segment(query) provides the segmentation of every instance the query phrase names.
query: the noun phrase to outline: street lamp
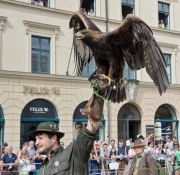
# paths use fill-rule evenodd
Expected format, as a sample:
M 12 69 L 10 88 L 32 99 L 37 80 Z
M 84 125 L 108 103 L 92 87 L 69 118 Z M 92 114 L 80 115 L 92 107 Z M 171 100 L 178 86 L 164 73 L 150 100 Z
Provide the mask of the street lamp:
M 135 101 L 136 100 L 137 92 L 139 85 L 139 81 L 135 79 L 129 79 L 128 81 L 127 79 L 126 92 L 126 96 L 128 101 Z

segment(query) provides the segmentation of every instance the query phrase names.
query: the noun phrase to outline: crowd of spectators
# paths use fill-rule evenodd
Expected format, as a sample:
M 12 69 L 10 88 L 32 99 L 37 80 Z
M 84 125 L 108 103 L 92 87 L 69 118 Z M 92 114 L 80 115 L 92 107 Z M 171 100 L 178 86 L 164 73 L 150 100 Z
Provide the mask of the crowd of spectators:
M 108 173 L 116 175 L 121 171 L 125 175 L 133 158 L 136 156 L 136 152 L 134 148 L 132 139 L 124 140 L 120 139 L 117 143 L 113 138 L 110 143 L 104 142 L 95 139 L 94 145 L 88 163 L 89 175 L 95 175 L 93 174 L 99 175 L 103 172 Z M 25 175 L 34 175 L 38 174 L 38 170 L 39 170 L 45 157 L 41 155 L 40 156 L 36 150 L 34 141 L 31 141 L 23 143 L 22 147 L 17 153 L 13 153 L 13 148 L 5 142 L 0 155 L 0 175 L 18 175 L 16 174 Z M 176 137 L 171 137 L 173 138 L 167 140 L 166 142 L 162 140 L 154 141 L 153 134 L 151 134 L 145 138 L 140 134 L 136 137 L 146 146 L 143 147 L 145 154 L 151 154 L 161 167 L 165 167 L 171 173 L 180 175 L 180 151 L 179 144 L 176 139 Z M 78 134 L 83 126 L 81 123 L 76 123 L 75 127 L 77 134 Z M 61 142 L 61 146 L 64 147 L 64 142 Z M 6 171 L 2 173 L 1 171 Z
M 25 142 L 22 147 L 17 153 L 13 153 L 13 149 L 8 143 L 4 143 L 0 155 L 0 175 L 34 175 L 38 174 L 38 170 L 39 170 L 45 157 L 41 155 L 40 156 L 36 150 L 34 140 L 30 140 L 29 142 Z
M 45 6 L 44 1 L 42 0 L 31 0 L 31 4 L 34 5 L 41 6 Z
M 99 175 L 104 171 L 114 175 L 118 174 L 118 172 L 122 171 L 125 175 L 126 173 L 126 169 L 128 169 L 128 165 L 136 154 L 133 147 L 134 143 L 133 143 L 132 139 L 126 140 L 127 141 L 122 140 L 122 139 L 117 142 L 113 139 L 112 139 L 110 144 L 96 140 L 94 143 L 94 147 L 91 153 L 88 166 L 89 166 L 89 175 L 94 174 Z M 172 138 L 167 140 L 166 142 L 162 140 L 154 141 L 153 135 L 152 134 L 145 138 L 141 135 L 137 135 L 137 139 L 141 141 L 145 144 L 144 151 L 145 154 L 149 154 L 153 156 L 159 166 L 167 168 L 167 171 L 172 174 L 173 172 L 179 175 L 180 173 L 180 167 L 179 152 L 180 154 L 179 144 L 176 139 L 176 137 L 172 137 Z
M 94 16 L 95 14 L 93 9 L 92 8 L 89 10 L 84 9 L 86 8 L 81 8 L 80 11 L 85 15 Z

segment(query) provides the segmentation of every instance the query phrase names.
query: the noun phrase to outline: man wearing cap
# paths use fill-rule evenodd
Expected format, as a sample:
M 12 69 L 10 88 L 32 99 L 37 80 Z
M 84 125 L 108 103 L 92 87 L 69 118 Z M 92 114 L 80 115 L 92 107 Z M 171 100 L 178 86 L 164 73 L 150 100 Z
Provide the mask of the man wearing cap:
M 134 150 L 136 154 L 136 156 L 134 157 L 128 173 L 128 175 L 158 175 L 158 165 L 155 159 L 149 154 L 145 154 L 144 150 L 145 144 L 140 140 L 135 140 L 135 142 L 133 146 L 132 147 Z
M 88 120 L 87 127 L 82 128 L 80 133 L 78 134 L 77 139 L 73 142 L 64 150 L 60 145 L 60 140 L 64 135 L 64 133 L 60 132 L 57 125 L 51 122 L 46 122 L 40 123 L 35 131 L 35 135 L 37 151 L 41 154 L 43 154 L 47 156 L 42 167 L 37 175 L 88 175 L 87 161 L 88 161 L 90 153 L 93 147 L 94 139 L 95 141 L 97 131 L 100 125 L 100 120 L 103 109 L 104 101 L 100 96 L 93 96 L 88 102 L 86 106 L 82 112 L 88 116 Z M 105 92 L 105 88 L 100 90 L 99 92 L 101 96 Z

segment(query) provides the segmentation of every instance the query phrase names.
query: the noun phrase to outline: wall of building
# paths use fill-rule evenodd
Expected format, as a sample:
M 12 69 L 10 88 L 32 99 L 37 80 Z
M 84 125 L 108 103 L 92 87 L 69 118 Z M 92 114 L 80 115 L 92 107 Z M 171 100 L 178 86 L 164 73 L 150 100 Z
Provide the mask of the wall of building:
M 73 114 L 75 109 L 80 103 L 89 99 L 92 94 L 92 90 L 89 83 L 87 79 L 70 77 L 68 76 L 48 76 L 44 77 L 37 75 L 31 75 L 24 73 L 25 74 L 10 72 L 2 71 L 4 72 L 0 72 L 0 102 L 2 110 L 4 114 L 5 122 L 5 132 L 4 137 L 6 141 L 16 149 L 18 149 L 20 145 L 20 136 L 21 116 L 23 108 L 31 101 L 39 98 L 47 100 L 55 106 L 60 120 L 60 130 L 66 133 L 62 140 L 66 145 L 72 141 L 73 133 Z M 104 111 L 105 121 L 107 116 L 106 112 L 107 110 L 105 105 Z M 42 91 L 43 87 L 49 90 L 49 94 L 47 91 Z M 53 88 L 57 88 L 58 93 L 54 93 Z
M 66 75 L 67 67 L 70 55 L 70 51 L 72 46 L 72 30 L 69 29 L 69 20 L 72 14 L 71 12 L 57 10 L 53 10 L 48 8 L 44 8 L 27 4 L 7 3 L 10 1 L 3 1 L 1 10 L 0 15 L 7 17 L 7 21 L 5 25 L 5 29 L 2 34 L 3 45 L 2 46 L 2 69 L 16 71 L 31 72 L 31 61 L 30 63 L 31 55 L 31 35 L 49 36 L 52 40 L 51 55 L 51 74 Z M 179 43 L 180 37 L 179 38 L 180 31 L 165 30 L 161 30 L 157 28 L 152 28 L 154 33 L 155 38 L 162 47 L 164 52 L 172 54 L 173 76 L 173 83 L 179 82 L 180 77 L 179 79 L 178 75 L 180 75 L 179 69 L 175 69 L 179 66 Z M 101 18 L 92 17 L 93 22 L 103 31 L 106 31 L 106 25 L 105 19 Z M 158 19 L 153 16 L 151 21 L 151 17 L 145 16 L 148 13 L 142 12 L 142 16 L 145 21 L 151 26 L 155 26 L 156 22 L 152 20 Z M 138 74 L 139 74 L 139 80 L 144 81 L 151 81 L 145 70 L 140 70 Z M 108 24 L 109 31 L 112 31 L 120 25 L 119 21 L 110 20 Z M 25 24 L 25 21 L 32 22 L 36 23 L 37 27 L 29 27 L 28 24 Z M 142 5 L 144 8 L 140 8 L 142 11 L 149 4 L 149 5 L 154 7 L 154 2 L 153 0 L 151 5 L 148 3 Z M 70 69 L 73 68 L 74 64 L 73 60 L 71 58 L 70 65 Z M 109 13 L 110 19 L 113 18 L 110 11 Z M 44 26 L 52 25 L 48 28 L 44 29 Z M 69 70 L 69 74 L 73 75 L 73 71 Z M 18 41 L 15 45 L 12 41 Z M 17 59 L 12 59 L 15 55 Z M 11 50 L 11 52 L 6 52 L 7 50 Z M 40 27 L 40 23 L 41 24 L 45 25 Z M 14 64 L 16 63 L 21 63 L 23 64 Z M 67 66 L 61 66 L 62 64 Z M 114 0 L 116 3 L 118 2 Z
M 19 145 L 19 137 L 16 136 L 20 134 L 20 118 L 23 107 L 32 100 L 38 98 L 48 99 L 53 102 L 56 107 L 61 120 L 60 127 L 67 135 L 62 139 L 68 144 L 72 139 L 72 116 L 75 109 L 78 104 L 88 99 L 92 93 L 89 82 L 85 79 L 75 77 L 73 73 L 74 67 L 73 54 L 72 56 L 68 72 L 70 76 L 64 76 L 66 75 L 72 43 L 72 30 L 69 29 L 69 21 L 72 15 L 79 7 L 79 1 L 70 0 L 66 3 L 61 0 L 52 0 L 53 8 L 47 8 L 36 6 L 32 6 L 28 0 L 20 1 L 0 0 L 0 44 L 0 60 L 1 66 L 0 79 L 0 101 L 5 119 L 5 139 L 18 149 Z M 158 8 L 156 0 L 148 1 L 149 0 L 140 1 L 136 0 L 135 14 L 143 19 L 147 24 L 151 26 L 157 41 L 164 52 L 172 54 L 172 81 L 173 85 L 168 89 L 166 93 L 160 96 L 157 89 L 154 85 L 144 69 L 137 72 L 137 79 L 141 81 L 138 91 L 137 98 L 133 103 L 137 106 L 141 113 L 142 122 L 141 131 L 145 135 L 145 125 L 154 123 L 154 116 L 156 111 L 161 104 L 167 103 L 173 106 L 179 121 L 180 105 L 179 101 L 180 97 L 180 68 L 180 23 L 178 17 L 180 9 L 180 2 L 175 0 L 163 0 L 163 2 L 171 2 L 172 6 L 171 16 L 173 25 L 173 30 L 163 30 L 158 28 Z M 46 36 L 51 38 L 51 62 L 50 75 L 43 75 L 31 74 L 31 35 Z M 109 19 L 108 26 L 110 32 L 119 26 L 121 22 L 121 6 L 119 0 L 108 0 Z M 108 122 L 106 122 L 105 135 L 105 139 L 108 140 L 107 136 L 117 139 L 117 119 L 118 113 L 121 107 L 129 101 L 118 104 L 110 103 L 110 132 L 109 134 Z M 96 0 L 96 16 L 90 17 L 93 21 L 102 31 L 106 31 L 106 21 L 105 0 Z M 61 94 L 57 96 L 53 95 L 24 93 L 24 86 L 47 87 L 49 88 L 58 86 L 61 90 Z M 108 112 L 107 105 L 105 105 L 104 115 L 106 121 L 108 121 Z

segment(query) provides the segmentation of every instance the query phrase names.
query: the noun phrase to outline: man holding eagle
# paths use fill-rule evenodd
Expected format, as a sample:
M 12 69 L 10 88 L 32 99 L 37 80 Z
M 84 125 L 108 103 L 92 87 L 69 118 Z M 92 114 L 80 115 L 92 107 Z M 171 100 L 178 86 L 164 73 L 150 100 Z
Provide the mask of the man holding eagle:
M 111 32 L 105 33 L 101 32 L 95 24 L 86 16 L 80 12 L 77 12 L 71 17 L 69 25 L 74 31 L 74 39 L 73 37 L 75 55 L 76 69 L 77 75 L 81 75 L 84 66 L 94 57 L 97 70 L 88 78 L 92 83 L 95 92 L 83 110 L 83 114 L 88 116 L 87 127 L 82 129 L 78 135 L 76 140 L 65 149 L 62 149 L 59 144 L 59 140 L 65 135 L 61 133 L 55 123 L 46 122 L 40 123 L 35 132 L 36 144 L 39 153 L 48 155 L 39 173 L 41 175 L 47 175 L 51 174 L 62 175 L 88 175 L 87 163 L 100 124 L 101 115 L 103 111 L 104 99 L 119 103 L 120 102 L 126 99 L 125 84 L 123 73 L 125 61 L 132 70 L 138 70 L 145 67 L 147 72 L 154 82 L 154 84 L 158 87 L 159 93 L 165 92 L 169 85 L 168 78 L 162 52 L 154 38 L 151 29 L 140 19 L 132 15 L 128 15 L 117 29 Z
M 137 70 L 145 68 L 150 77 L 158 88 L 160 95 L 169 87 L 169 82 L 166 70 L 166 66 L 163 54 L 154 37 L 152 31 L 148 25 L 143 21 L 139 18 L 131 14 L 127 15 L 120 26 L 116 29 L 110 32 L 101 32 L 100 30 L 87 16 L 80 12 L 76 12 L 71 18 L 69 23 L 69 27 L 73 29 L 74 33 L 73 38 L 74 46 L 75 66 L 77 75 L 81 75 L 83 69 L 94 57 L 96 65 L 96 70 L 89 78 L 93 86 L 94 94 L 88 102 L 84 109 L 82 111 L 82 115 L 88 115 L 93 108 L 94 114 L 96 113 L 96 109 L 94 105 L 98 98 L 109 100 L 114 103 L 118 103 L 126 99 L 126 81 L 124 81 L 124 76 L 123 74 L 126 62 L 131 70 Z M 158 168 L 157 164 L 155 162 L 154 166 L 156 166 L 155 170 L 153 173 L 148 170 L 149 174 L 157 174 Z M 92 119 L 96 121 L 101 119 L 90 115 Z M 100 107 L 96 106 L 98 111 Z

